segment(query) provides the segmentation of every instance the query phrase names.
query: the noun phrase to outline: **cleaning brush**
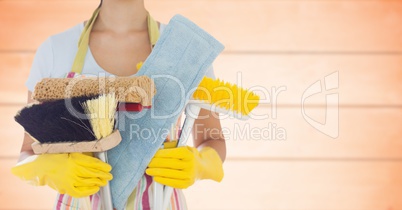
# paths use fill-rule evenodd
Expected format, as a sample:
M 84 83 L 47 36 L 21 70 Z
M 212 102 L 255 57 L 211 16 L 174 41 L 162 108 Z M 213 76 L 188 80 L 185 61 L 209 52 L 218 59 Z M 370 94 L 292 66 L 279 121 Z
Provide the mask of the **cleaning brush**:
M 260 97 L 252 92 L 232 84 L 219 80 L 215 80 L 211 78 L 204 77 L 200 84 L 194 92 L 193 95 L 193 100 L 190 100 L 186 107 L 185 115 L 186 115 L 179 139 L 178 140 L 177 146 L 185 146 L 190 135 L 193 125 L 199 114 L 201 108 L 223 114 L 228 114 L 238 119 L 245 120 L 249 119 L 250 112 L 258 106 Z M 171 199 L 173 188 L 166 186 L 164 192 L 162 209 L 167 209 Z
M 96 138 L 90 130 L 91 128 L 90 121 L 82 114 L 86 112 L 82 105 L 85 101 L 95 98 L 93 97 L 77 97 L 71 99 L 70 107 L 67 108 L 64 100 L 59 100 L 44 102 L 40 104 L 38 103 L 29 105 L 21 110 L 15 117 L 15 120 L 24 127 L 25 131 L 35 140 L 41 143 L 68 142 L 78 142 L 95 140 Z M 80 114 L 83 117 L 79 118 Z
M 99 104 L 106 103 L 105 98 L 114 98 L 111 94 L 110 96 L 86 97 L 78 97 L 67 99 L 69 102 L 67 107 L 65 100 L 58 100 L 28 105 L 16 114 L 15 120 L 24 127 L 25 131 L 30 135 L 35 142 L 31 145 L 36 154 L 51 153 L 90 152 L 101 152 L 112 148 L 118 144 L 121 140 L 120 134 L 117 130 L 109 135 L 99 138 L 99 130 L 97 127 L 93 128 L 93 123 L 91 124 L 90 116 L 93 116 L 93 110 L 88 110 L 88 106 L 85 105 L 97 100 Z M 107 107 L 102 107 L 114 112 L 117 108 Z M 108 123 L 113 129 L 114 123 L 114 119 Z M 108 103 L 112 103 L 114 107 L 117 101 L 109 100 Z
M 117 101 L 114 94 L 112 94 L 88 97 L 77 97 L 46 102 L 30 105 L 22 109 L 15 117 L 15 119 L 35 141 L 32 146 L 36 154 L 51 153 L 90 152 L 96 152 L 95 155 L 104 162 L 108 162 L 105 151 L 110 149 L 117 145 L 122 139 L 118 130 L 114 130 L 115 120 L 114 116 L 116 111 Z M 103 202 L 106 209 L 113 209 L 111 199 L 109 184 L 101 188 L 101 194 Z M 90 208 L 89 200 L 85 198 L 84 209 Z
M 84 104 L 85 112 L 89 115 L 92 128 L 94 134 L 98 140 L 106 137 L 112 134 L 114 129 L 115 121 L 115 114 L 117 106 L 117 101 L 114 94 L 110 94 L 106 95 L 103 95 L 96 99 L 87 100 Z M 110 185 L 108 184 L 100 189 L 102 201 L 105 209 L 113 209 L 112 197 L 111 196 Z M 99 152 L 94 155 L 101 160 L 107 162 L 107 152 Z
M 88 77 L 80 78 L 45 78 L 36 84 L 35 89 L 32 95 L 32 98 L 40 102 L 84 96 L 88 96 L 99 95 L 101 90 L 105 94 L 114 93 L 119 102 L 130 103 L 138 103 L 145 107 L 152 106 L 152 99 L 156 92 L 154 83 L 152 79 L 146 76 L 134 76 L 132 77 Z
M 215 111 L 219 113 L 228 113 L 234 116 L 239 119 L 247 120 L 251 111 L 258 106 L 259 100 L 259 96 L 253 92 L 239 87 L 238 86 L 221 80 L 204 77 L 200 84 L 192 95 L 194 100 L 189 103 L 199 103 L 199 107 L 208 109 L 212 108 L 212 111 Z

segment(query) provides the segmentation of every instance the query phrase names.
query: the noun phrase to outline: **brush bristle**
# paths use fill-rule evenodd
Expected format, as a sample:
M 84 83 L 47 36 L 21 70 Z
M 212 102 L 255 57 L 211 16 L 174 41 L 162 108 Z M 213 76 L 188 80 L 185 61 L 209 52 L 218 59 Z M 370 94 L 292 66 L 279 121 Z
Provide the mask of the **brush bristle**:
M 211 78 L 204 77 L 200 84 L 194 93 L 193 96 L 194 99 L 203 101 L 210 104 L 227 110 L 236 112 L 246 116 L 258 105 L 260 97 L 254 93 L 245 89 L 239 87 L 233 84 L 219 80 L 219 79 L 215 80 Z
M 24 127 L 25 131 L 36 140 L 42 143 L 73 142 L 78 142 L 96 140 L 91 129 L 90 120 L 86 117 L 82 103 L 95 97 L 77 97 L 67 100 L 58 100 L 46 102 L 25 107 L 15 116 L 15 120 Z M 68 103 L 69 100 L 72 103 Z
M 85 111 L 90 118 L 92 129 L 97 139 L 100 139 L 109 136 L 113 132 L 114 128 L 114 121 L 115 121 L 114 117 L 116 110 L 117 105 L 117 101 L 114 93 L 110 94 L 102 95 L 95 99 L 89 100 L 83 104 Z

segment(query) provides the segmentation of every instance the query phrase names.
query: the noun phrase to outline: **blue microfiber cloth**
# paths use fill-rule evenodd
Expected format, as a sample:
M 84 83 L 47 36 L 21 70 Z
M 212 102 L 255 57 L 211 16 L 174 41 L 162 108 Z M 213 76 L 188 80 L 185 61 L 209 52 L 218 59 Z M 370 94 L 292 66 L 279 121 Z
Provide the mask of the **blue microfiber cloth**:
M 118 128 L 122 136 L 122 141 L 119 145 L 108 152 L 109 162 L 113 168 L 112 173 L 114 177 L 111 183 L 111 189 L 114 207 L 118 210 L 124 209 L 127 200 L 129 196 L 133 191 L 155 153 L 160 147 L 164 141 L 172 124 L 176 123 L 179 116 L 182 112 L 192 92 L 199 84 L 205 74 L 207 69 L 225 47 L 210 35 L 189 20 L 182 16 L 176 15 L 169 22 L 150 55 L 144 63 L 136 76 L 146 75 L 154 80 L 157 92 L 153 99 L 153 108 L 139 112 L 119 112 L 118 121 Z

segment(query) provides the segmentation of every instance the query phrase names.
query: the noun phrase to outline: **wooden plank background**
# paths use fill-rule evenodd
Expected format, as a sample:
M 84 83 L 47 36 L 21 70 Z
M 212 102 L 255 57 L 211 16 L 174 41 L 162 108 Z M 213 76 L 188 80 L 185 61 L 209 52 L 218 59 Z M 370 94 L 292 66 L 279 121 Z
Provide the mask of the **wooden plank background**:
M 225 164 L 225 179 L 221 184 L 203 181 L 185 191 L 190 209 L 261 209 L 290 210 L 381 210 L 402 209 L 402 128 L 402 38 L 402 0 L 380 1 L 342 0 L 338 1 L 300 0 L 285 1 L 279 0 L 195 0 L 191 1 L 177 0 L 165 1 L 146 1 L 147 7 L 156 19 L 166 23 L 174 14 L 179 13 L 191 19 L 225 44 L 226 49 L 214 64 L 217 77 L 252 88 L 258 86 L 267 89 L 267 100 L 256 110 L 255 115 L 269 114 L 266 119 L 243 122 L 229 119 L 222 120 L 223 127 L 231 132 L 227 136 L 228 158 Z M 0 134 L 0 171 L 3 175 L 0 181 L 0 210 L 28 210 L 51 209 L 54 197 L 53 191 L 47 188 L 37 188 L 29 186 L 11 175 L 10 168 L 15 164 L 24 131 L 13 121 L 13 116 L 23 106 L 26 99 L 26 89 L 24 85 L 36 48 L 50 35 L 61 32 L 88 18 L 99 2 L 95 0 L 76 1 L 60 0 L 0 0 L 0 53 Z M 339 109 L 339 136 L 334 139 L 316 130 L 304 119 L 301 109 L 302 96 L 305 90 L 318 80 L 322 81 L 333 72 L 339 72 L 339 89 L 310 96 L 305 104 L 306 114 L 314 120 L 325 123 L 326 114 Z M 270 136 L 239 136 L 239 129 L 250 128 L 260 132 L 272 125 L 284 130 L 287 136 L 283 140 Z M 339 94 L 339 108 L 332 102 L 327 110 L 325 99 L 326 93 Z M 287 88 L 278 94 L 276 106 L 272 99 L 272 89 L 281 87 Z
M 328 0 L 318 1 L 285 1 L 275 0 L 271 1 L 251 0 L 247 1 L 243 0 L 197 0 L 193 1 L 175 0 L 168 1 L 154 0 L 145 2 L 150 11 L 156 19 L 166 22 L 175 14 L 180 13 L 191 19 L 222 41 L 229 51 L 258 51 L 265 52 L 269 51 L 278 52 L 290 51 L 307 52 L 330 52 L 334 51 L 343 52 L 393 52 L 402 50 L 402 43 L 400 39 L 402 32 L 400 25 L 402 5 L 400 1 L 355 1 L 351 0 L 333 1 Z M 61 32 L 68 26 L 72 26 L 87 18 L 97 5 L 99 1 L 93 0 L 78 1 L 22 0 L 3 0 L 1 4 L 3 9 L 0 15 L 1 23 L 1 27 L 9 29 L 1 31 L 1 50 L 28 50 L 33 51 L 49 34 Z M 26 32 L 35 32 L 35 35 Z

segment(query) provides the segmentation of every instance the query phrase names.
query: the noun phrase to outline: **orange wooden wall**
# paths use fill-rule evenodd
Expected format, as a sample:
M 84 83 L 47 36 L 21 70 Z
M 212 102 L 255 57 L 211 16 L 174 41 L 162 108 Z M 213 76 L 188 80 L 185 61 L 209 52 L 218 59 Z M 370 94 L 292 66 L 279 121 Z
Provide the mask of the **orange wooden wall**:
M 227 119 L 222 121 L 224 127 L 232 132 L 227 136 L 228 158 L 225 164 L 226 177 L 221 184 L 205 181 L 200 182 L 186 191 L 190 209 L 257 209 L 294 210 L 389 210 L 402 209 L 402 8 L 402 1 L 358 0 L 196 0 L 190 1 L 180 0 L 146 0 L 147 6 L 155 18 L 166 23 L 174 14 L 179 13 L 189 18 L 208 31 L 225 44 L 226 49 L 214 64 L 217 76 L 231 82 L 241 81 L 244 87 L 264 86 L 272 96 L 272 88 L 287 88 L 278 94 L 276 107 L 272 99 L 267 99 L 255 113 L 260 115 L 269 114 L 267 119 L 243 122 Z M 26 89 L 24 85 L 36 48 L 49 36 L 62 31 L 88 18 L 99 2 L 95 0 L 0 0 L 0 132 L 2 136 L 0 140 L 0 210 L 23 210 L 51 209 L 54 193 L 46 188 L 35 188 L 27 185 L 12 176 L 8 170 L 15 164 L 24 131 L 13 120 L 13 116 L 26 102 Z M 305 115 L 322 123 L 333 113 L 338 113 L 331 130 L 336 131 L 339 124 L 338 138 L 334 139 L 317 130 L 303 118 L 301 104 L 303 93 L 319 79 L 323 84 L 337 84 L 339 88 L 322 92 L 309 97 L 305 102 Z M 277 133 L 281 129 L 287 133 L 284 140 L 267 135 L 262 137 L 252 136 L 251 130 L 261 131 L 275 124 Z M 339 105 L 331 101 L 327 109 L 325 100 L 326 94 L 338 94 Z M 336 83 L 325 82 L 324 78 L 334 72 L 339 75 Z M 243 136 L 233 130 L 250 127 L 250 132 Z

